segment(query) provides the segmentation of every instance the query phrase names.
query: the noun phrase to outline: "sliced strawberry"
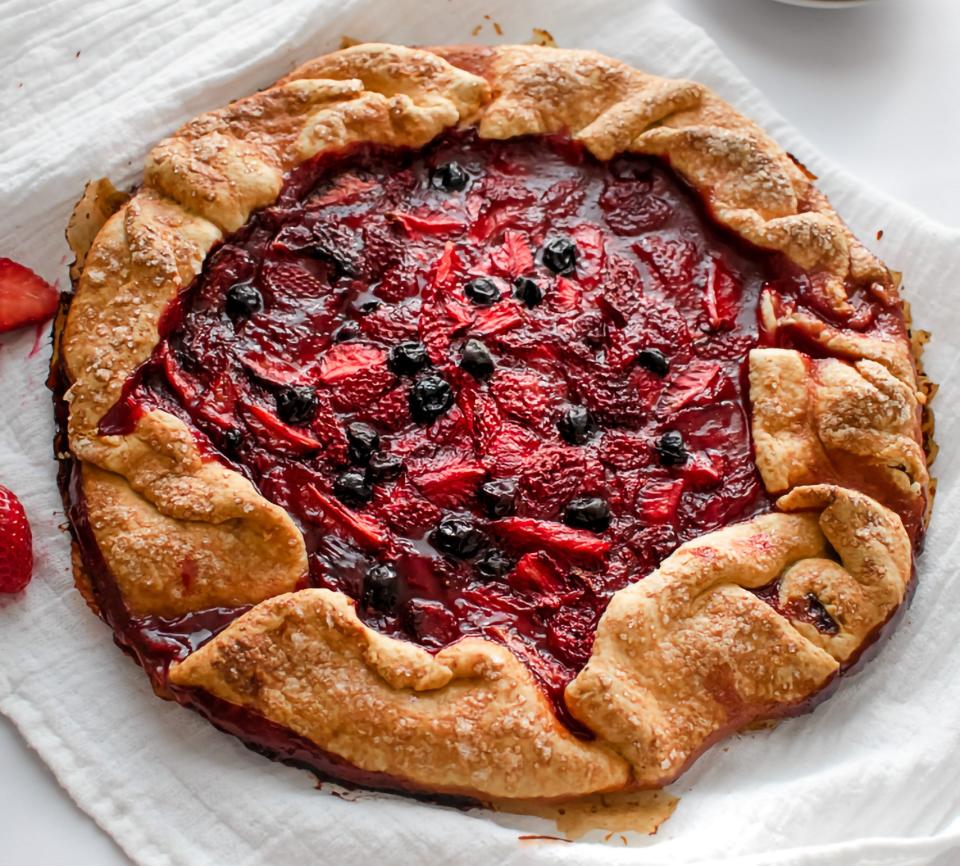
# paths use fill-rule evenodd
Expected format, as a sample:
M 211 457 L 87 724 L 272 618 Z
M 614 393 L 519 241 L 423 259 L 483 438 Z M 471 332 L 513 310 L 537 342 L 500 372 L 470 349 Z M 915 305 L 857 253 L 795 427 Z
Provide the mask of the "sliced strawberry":
M 729 270 L 719 258 L 712 258 L 709 262 L 703 297 L 704 308 L 711 328 L 715 330 L 729 330 L 736 325 L 742 291 L 742 284 Z
M 558 276 L 552 290 L 548 295 L 548 302 L 551 307 L 561 312 L 573 311 L 580 308 L 583 294 L 581 288 L 574 282 L 562 276 Z
M 557 592 L 562 584 L 562 573 L 559 566 L 553 558 L 543 551 L 535 551 L 524 554 L 517 563 L 513 571 L 508 575 L 507 580 L 514 589 L 519 592 L 529 594 L 549 595 Z
M 589 531 L 571 528 L 559 523 L 522 517 L 508 517 L 493 521 L 488 525 L 492 531 L 522 549 L 534 550 L 545 549 L 552 553 L 572 559 L 594 560 L 602 558 L 609 550 L 610 546 L 608 542 Z
M 491 390 L 502 411 L 536 430 L 545 432 L 553 427 L 556 408 L 560 401 L 564 399 L 564 388 L 559 382 L 551 381 L 530 371 L 509 369 L 498 371 L 491 382 Z
M 408 536 L 421 533 L 428 528 L 436 525 L 442 515 L 441 510 L 421 495 L 414 485 L 402 477 L 389 488 L 378 486 L 375 490 L 374 498 L 368 507 L 370 511 L 397 533 Z
M 284 360 L 268 357 L 260 352 L 249 352 L 241 358 L 242 365 L 255 376 L 263 381 L 279 386 L 304 384 L 310 380 L 310 371 L 296 366 Z
M 391 216 L 399 222 L 412 238 L 424 234 L 430 235 L 445 234 L 464 231 L 465 225 L 459 220 L 440 215 L 430 215 L 424 216 L 399 212 L 394 212 Z
M 455 456 L 449 459 L 418 467 L 412 466 L 408 467 L 409 477 L 425 497 L 438 506 L 449 508 L 460 507 L 474 496 L 478 486 L 486 475 L 486 470 L 479 462 L 459 456 Z
M 605 464 L 620 470 L 628 470 L 640 468 L 649 464 L 653 461 L 652 450 L 648 441 L 638 435 L 609 429 L 603 436 L 599 450 L 599 457 Z
M 492 266 L 503 275 L 515 278 L 533 270 L 534 266 L 533 254 L 525 237 L 520 231 L 506 230 L 503 235 L 503 242 L 499 247 L 495 248 L 490 257 Z
M 721 368 L 716 364 L 695 359 L 681 372 L 675 376 L 663 393 L 660 403 L 661 412 L 673 413 L 688 405 L 709 399 L 721 375 Z
M 649 483 L 643 488 L 639 505 L 640 512 L 644 520 L 649 523 L 661 523 L 672 521 L 676 513 L 684 487 L 684 481 L 681 479 Z
M 334 463 L 345 464 L 349 461 L 348 450 L 348 443 L 344 429 L 334 411 L 329 396 L 322 392 L 317 392 L 317 412 L 311 424 L 311 428 L 322 445 L 324 452 Z
M 382 549 L 390 543 L 389 533 L 372 518 L 359 514 L 348 508 L 334 498 L 321 493 L 313 484 L 307 484 L 303 490 L 307 495 L 307 502 L 318 507 L 322 516 L 367 549 Z
M 724 460 L 721 455 L 703 452 L 698 454 L 687 462 L 683 469 L 684 477 L 694 489 L 704 489 L 716 486 L 723 478 Z
M 180 366 L 174 358 L 168 343 L 163 341 L 157 351 L 156 357 L 160 362 L 166 379 L 183 404 L 189 406 L 195 403 L 199 392 L 197 388 L 183 373 Z
M 395 387 L 383 394 L 374 401 L 357 411 L 357 418 L 372 423 L 383 433 L 394 433 L 402 429 L 412 422 L 409 404 L 409 391 L 405 386 Z
M 386 355 L 383 349 L 363 343 L 340 343 L 333 346 L 328 350 L 323 359 L 319 379 L 326 384 L 334 384 L 354 375 L 359 372 L 366 372 L 372 368 L 385 365 Z
M 661 234 L 651 234 L 645 236 L 632 247 L 639 258 L 648 265 L 653 276 L 659 280 L 661 291 L 679 291 L 693 284 L 698 261 L 698 253 L 696 245 L 691 241 L 684 238 L 672 237 Z
M 420 301 L 409 301 L 405 303 L 385 305 L 370 313 L 363 316 L 359 321 L 361 330 L 366 336 L 389 344 L 417 338 L 420 309 Z
M 377 183 L 372 180 L 364 180 L 354 175 L 347 174 L 336 178 L 334 184 L 330 190 L 312 198 L 307 203 L 312 208 L 318 208 L 336 204 L 345 205 L 352 204 L 366 192 L 377 187 Z
M 576 243 L 578 252 L 576 272 L 577 279 L 580 284 L 589 288 L 595 287 L 603 270 L 606 257 L 603 232 L 596 226 L 591 224 L 585 224 L 575 227 L 571 233 Z
M 442 306 L 443 311 L 449 323 L 448 332 L 451 336 L 465 332 L 473 325 L 479 314 L 474 308 L 453 299 L 447 299 Z
M 258 436 L 269 443 L 294 450 L 298 453 L 306 453 L 322 449 L 322 443 L 302 430 L 296 428 L 285 423 L 265 408 L 253 403 L 242 401 L 241 405 L 251 421 L 251 427 Z
M 524 318 L 520 308 L 513 302 L 502 302 L 492 306 L 477 310 L 472 326 L 471 331 L 482 336 L 491 336 L 501 334 L 524 324 Z
M 641 275 L 633 263 L 617 255 L 612 255 L 607 258 L 602 279 L 604 290 L 603 295 L 608 305 L 617 312 L 622 319 L 629 319 L 641 306 L 643 295 L 643 283 Z
M 330 390 L 330 398 L 335 409 L 342 412 L 366 410 L 397 384 L 397 377 L 384 366 L 373 366 L 342 378 Z
M 607 224 L 618 234 L 625 236 L 632 236 L 656 230 L 664 224 L 671 214 L 671 208 L 663 199 L 651 193 L 651 184 L 647 181 L 637 181 L 627 180 L 608 184 L 598 201 L 604 213 Z
M 455 244 L 451 241 L 447 241 L 442 254 L 434 265 L 433 282 L 436 287 L 443 287 L 447 285 L 457 273 L 460 264 L 459 259 L 456 253 Z
M 545 190 L 538 204 L 545 212 L 549 212 L 554 219 L 573 216 L 577 211 L 585 198 L 585 192 L 581 183 L 577 177 L 558 181 Z
M 524 460 L 518 479 L 518 501 L 520 513 L 543 518 L 554 518 L 558 516 L 564 504 L 574 497 L 582 486 L 585 470 L 584 449 L 562 446 L 547 446 L 529 454 Z
M 492 474 L 499 476 L 511 475 L 519 469 L 527 455 L 539 447 L 540 441 L 536 435 L 525 428 L 511 422 L 503 422 L 491 436 L 484 459 Z
M 587 662 L 593 646 L 598 616 L 597 612 L 589 608 L 568 607 L 558 610 L 550 619 L 547 629 L 547 645 L 557 658 L 575 670 L 579 669 Z
M 424 645 L 437 648 L 446 646 L 460 638 L 461 636 L 456 616 L 440 602 L 414 598 L 410 600 L 403 609 L 402 616 L 405 625 Z
M 55 314 L 59 303 L 59 292 L 30 269 L 8 258 L 0 258 L 0 333 L 10 331 L 29 324 L 45 322 Z

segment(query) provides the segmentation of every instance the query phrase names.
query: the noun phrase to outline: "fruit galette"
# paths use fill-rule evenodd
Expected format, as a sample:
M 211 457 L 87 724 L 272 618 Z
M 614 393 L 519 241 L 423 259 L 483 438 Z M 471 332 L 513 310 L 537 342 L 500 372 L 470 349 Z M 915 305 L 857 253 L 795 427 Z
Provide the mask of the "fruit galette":
M 871 643 L 905 598 L 931 499 L 923 430 L 927 388 L 918 374 L 896 278 L 850 234 L 802 166 L 702 85 L 653 77 L 595 53 L 530 47 L 413 49 L 375 44 L 354 46 L 308 63 L 268 89 L 193 120 L 149 153 L 141 187 L 128 201 L 103 180 L 88 186 L 67 232 L 77 254 L 75 294 L 57 329 L 64 490 L 74 534 L 77 583 L 160 693 L 194 709 L 253 747 L 342 781 L 408 792 L 487 798 L 556 798 L 668 783 L 718 737 L 754 721 L 799 712 Z

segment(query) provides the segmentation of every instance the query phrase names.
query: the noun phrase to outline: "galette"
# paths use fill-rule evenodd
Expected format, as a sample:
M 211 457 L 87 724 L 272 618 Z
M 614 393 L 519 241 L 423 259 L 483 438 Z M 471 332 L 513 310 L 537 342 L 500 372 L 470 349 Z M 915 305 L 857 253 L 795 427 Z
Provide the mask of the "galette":
M 344 783 L 431 796 L 545 800 L 668 784 L 718 738 L 752 723 L 804 711 L 880 634 L 907 597 L 931 502 L 928 384 L 896 276 L 850 232 L 802 165 L 703 85 L 653 76 L 593 52 L 527 46 L 414 48 L 362 43 L 309 62 L 268 88 L 192 120 L 149 152 L 140 185 L 127 197 L 105 180 L 90 183 L 69 224 L 75 290 L 57 320 L 54 371 L 62 487 L 73 535 L 76 584 L 161 695 L 178 701 L 256 749 Z

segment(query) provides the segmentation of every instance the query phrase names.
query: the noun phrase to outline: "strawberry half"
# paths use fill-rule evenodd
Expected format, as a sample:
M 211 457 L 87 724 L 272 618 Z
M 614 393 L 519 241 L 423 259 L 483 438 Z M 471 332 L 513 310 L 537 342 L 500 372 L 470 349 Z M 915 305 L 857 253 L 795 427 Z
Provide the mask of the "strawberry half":
M 56 312 L 59 300 L 59 294 L 57 290 L 30 269 L 8 258 L 0 258 L 0 333 L 10 331 L 30 324 L 44 322 L 51 318 Z
M 0 593 L 14 593 L 23 590 L 31 580 L 33 564 L 32 537 L 31 529 L 22 505 L 14 493 L 0 484 Z

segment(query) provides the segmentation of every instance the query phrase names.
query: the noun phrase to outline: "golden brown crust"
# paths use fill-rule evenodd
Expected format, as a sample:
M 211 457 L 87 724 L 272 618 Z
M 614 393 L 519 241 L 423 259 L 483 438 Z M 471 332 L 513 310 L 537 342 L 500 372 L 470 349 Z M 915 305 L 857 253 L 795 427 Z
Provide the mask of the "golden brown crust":
M 876 361 L 862 360 L 852 363 L 833 358 L 813 359 L 792 350 L 759 348 L 750 354 L 750 390 L 756 462 L 768 491 L 779 494 L 799 485 L 818 483 L 843 483 L 862 490 L 899 513 L 909 527 L 918 528 L 927 510 L 929 476 L 921 443 L 920 410 L 916 392 Z
M 247 707 L 291 729 L 364 770 L 396 776 L 437 791 L 506 798 L 565 797 L 624 787 L 630 775 L 626 763 L 605 746 L 576 739 L 557 721 L 544 695 L 524 666 L 506 647 L 469 637 L 433 655 L 416 646 L 381 635 L 362 625 L 345 595 L 320 589 L 309 589 L 265 601 L 171 671 L 172 684 L 205 689 L 218 697 Z
M 679 547 L 653 574 L 616 594 L 601 619 L 590 661 L 565 692 L 572 713 L 631 762 L 637 783 L 652 787 L 670 782 L 712 740 L 729 729 L 785 712 L 823 687 L 872 630 L 883 624 L 903 597 L 911 572 L 911 544 L 897 516 L 862 494 L 827 485 L 796 489 L 777 504 L 785 513 L 765 516 L 709 534 Z M 789 601 L 806 601 L 812 593 L 839 625 L 836 635 L 822 635 L 815 627 L 791 615 Z M 780 578 L 781 613 L 750 592 Z
M 759 247 L 779 251 L 807 271 L 822 303 L 842 317 L 852 311 L 847 292 L 862 287 L 896 300 L 896 280 L 850 233 L 806 173 L 757 127 L 697 83 L 657 78 L 592 52 L 521 46 L 414 49 L 374 44 L 350 47 L 303 65 L 274 86 L 189 122 L 149 153 L 141 190 L 125 204 L 103 181 L 86 193 L 71 231 L 80 279 L 60 346 L 68 379 L 70 449 L 83 466 L 81 478 L 93 533 L 126 603 L 134 612 L 173 615 L 212 606 L 257 605 L 171 672 L 170 680 L 252 708 L 362 768 L 402 777 L 430 789 L 507 797 L 557 797 L 636 784 L 654 785 L 674 777 L 711 739 L 737 725 L 788 709 L 817 691 L 899 605 L 910 571 L 910 542 L 898 517 L 855 487 L 898 510 L 915 530 L 930 497 L 920 440 L 915 368 L 907 340 L 860 337 L 762 299 L 760 315 L 769 334 L 785 328 L 842 360 L 811 361 L 778 349 L 755 353 L 751 372 L 758 465 L 771 492 L 790 491 L 778 512 L 683 545 L 652 575 L 616 594 L 601 622 L 590 663 L 566 691 L 569 706 L 600 738 L 594 745 L 576 739 L 560 724 L 524 666 L 503 646 L 468 638 L 435 655 L 362 626 L 345 596 L 323 590 L 293 591 L 306 569 L 304 542 L 295 522 L 232 470 L 203 457 L 188 427 L 166 412 L 149 412 L 128 435 L 102 435 L 98 426 L 133 371 L 154 349 L 164 308 L 195 278 L 210 247 L 276 198 L 286 172 L 321 151 L 361 142 L 421 146 L 449 127 L 470 124 L 491 138 L 568 131 L 601 160 L 627 150 L 663 157 L 699 191 L 719 221 Z M 812 594 L 839 626 L 834 634 L 820 632 L 796 612 Z M 780 577 L 778 604 L 771 606 L 750 591 Z

